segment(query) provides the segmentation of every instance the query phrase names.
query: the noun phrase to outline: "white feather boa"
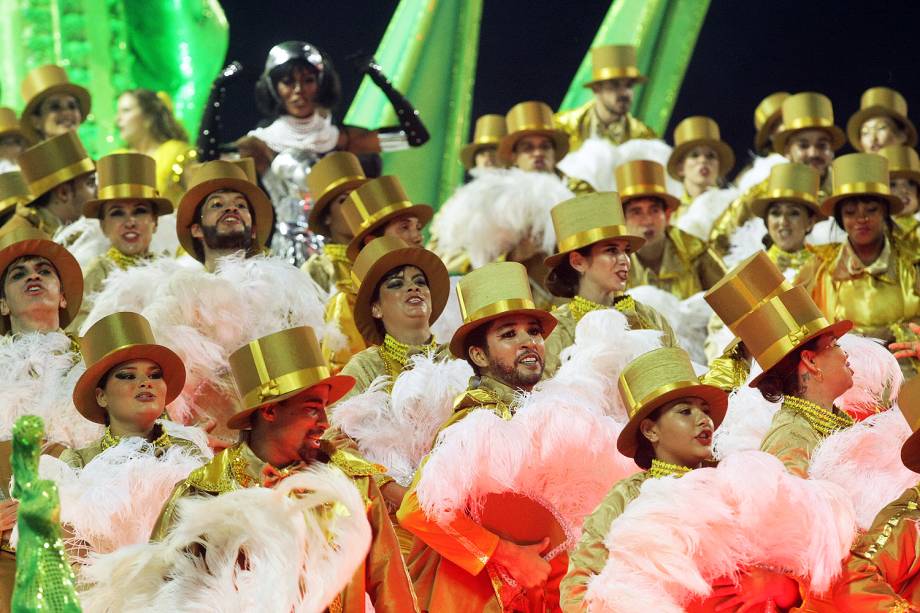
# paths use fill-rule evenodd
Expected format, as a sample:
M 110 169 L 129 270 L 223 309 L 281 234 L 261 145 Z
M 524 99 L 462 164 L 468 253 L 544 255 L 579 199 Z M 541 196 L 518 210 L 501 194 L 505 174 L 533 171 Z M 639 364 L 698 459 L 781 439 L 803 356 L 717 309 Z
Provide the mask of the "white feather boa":
M 612 524 L 604 542 L 610 555 L 602 572 L 590 581 L 585 600 L 591 611 L 679 613 L 690 599 L 710 595 L 713 580 L 732 575 L 754 564 L 785 569 L 808 582 L 812 590 L 820 594 L 839 572 L 855 534 L 854 513 L 847 494 L 841 487 L 826 481 L 806 480 L 788 475 L 778 458 L 756 451 L 731 456 L 715 468 L 697 469 L 680 478 L 650 479 L 643 484 L 640 494 Z
M 444 309 L 441 314 L 431 327 L 431 332 L 438 343 L 447 344 L 451 339 L 456 331 L 463 323 L 463 318 L 460 309 L 458 297 L 455 288 L 461 276 L 450 276 L 450 289 L 447 302 Z
M 756 252 L 766 249 L 762 240 L 767 233 L 766 223 L 759 217 L 755 217 L 736 229 L 730 237 L 729 251 L 723 260 L 726 268 L 730 270 Z M 783 271 L 787 278 L 794 275 L 796 271 Z
M 550 215 L 551 207 L 575 196 L 556 175 L 548 173 L 527 172 L 515 168 L 492 170 L 475 174 L 475 179 L 461 187 L 444 203 L 432 225 L 432 232 L 438 239 L 438 250 L 446 254 L 466 252 L 474 268 L 479 268 L 512 250 L 517 245 L 529 238 L 545 253 L 552 253 L 555 248 L 555 235 Z
M 713 225 L 731 203 L 741 195 L 741 191 L 733 187 L 727 187 L 723 189 L 712 188 L 695 197 L 687 209 L 674 224 L 680 229 L 704 241 L 708 242 Z
M 559 169 L 567 175 L 588 182 L 596 191 L 618 191 L 614 174 L 615 168 L 630 161 L 643 160 L 655 161 L 666 167 L 673 149 L 661 139 L 632 139 L 620 145 L 615 145 L 603 138 L 591 137 L 585 141 L 579 149 L 569 154 L 558 163 Z M 680 199 L 684 191 L 683 185 L 666 174 L 666 190 Z
M 18 418 L 24 415 L 38 415 L 44 420 L 46 441 L 74 448 L 85 447 L 102 435 L 102 427 L 79 414 L 73 404 L 71 395 L 77 380 L 85 369 L 78 355 L 71 351 L 71 339 L 61 332 L 31 333 L 0 338 L 0 440 L 11 440 L 13 426 Z
M 754 156 L 750 167 L 744 172 L 737 177 L 735 183 L 743 193 L 760 183 L 768 179 L 772 168 L 779 164 L 789 163 L 789 161 L 785 156 L 775 153 L 771 153 L 766 156 Z
M 817 222 L 810 233 L 806 237 L 806 243 L 813 245 L 820 245 L 845 242 L 847 236 L 845 231 L 838 226 L 835 219 L 833 217 Z
M 347 476 L 333 466 L 318 465 L 282 480 L 275 488 L 254 488 L 238 490 L 214 498 L 189 498 L 179 502 L 177 523 L 162 542 L 130 546 L 102 556 L 92 556 L 84 574 L 89 586 L 80 596 L 87 611 L 273 611 L 320 612 L 343 590 L 365 558 L 370 545 L 371 531 L 360 494 Z M 246 556 L 245 568 L 239 567 L 239 555 Z
M 332 418 L 333 422 L 358 443 L 360 451 L 368 460 L 386 466 L 389 474 L 401 485 L 408 486 L 423 457 L 430 451 L 439 429 L 452 416 L 454 399 L 466 389 L 473 370 L 466 361 L 452 359 L 439 361 L 424 355 L 412 356 L 412 367 L 398 377 L 390 394 L 385 390 L 390 378 L 380 377 L 374 381 L 368 390 L 336 405 Z
M 699 292 L 683 300 L 666 291 L 653 286 L 646 285 L 632 288 L 627 291 L 638 303 L 651 307 L 664 316 L 677 336 L 679 345 L 687 351 L 695 362 L 705 364 L 707 360 L 704 351 L 704 346 L 707 335 L 707 325 L 714 313 L 703 297 L 703 292 Z

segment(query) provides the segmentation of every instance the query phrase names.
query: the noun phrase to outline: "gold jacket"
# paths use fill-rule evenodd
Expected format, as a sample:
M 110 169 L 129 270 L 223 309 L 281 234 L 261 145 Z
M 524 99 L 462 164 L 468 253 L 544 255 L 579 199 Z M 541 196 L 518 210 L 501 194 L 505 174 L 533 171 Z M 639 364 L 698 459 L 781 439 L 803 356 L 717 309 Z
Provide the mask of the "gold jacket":
M 702 240 L 685 232 L 674 226 L 669 226 L 666 231 L 664 248 L 660 268 L 657 273 L 644 265 L 637 253 L 632 253 L 628 282 L 629 287 L 644 285 L 650 285 L 668 292 L 683 300 L 701 291 L 708 290 L 720 280 L 727 272 L 720 258 Z
M 567 111 L 556 113 L 554 117 L 555 126 L 568 134 L 569 138 L 570 151 L 574 151 L 580 148 L 584 141 L 593 136 L 607 139 L 616 146 L 632 139 L 649 139 L 658 137 L 652 129 L 629 113 L 619 122 L 605 127 L 601 125 L 594 110 L 594 97 L 591 100 L 578 108 Z
M 920 258 L 920 221 L 912 215 L 896 216 L 892 218 L 895 223 L 892 233 L 894 242 L 901 250 L 910 254 L 914 261 Z
M 43 232 L 51 239 L 63 225 L 59 219 L 45 207 L 34 207 L 19 204 L 16 208 L 13 215 L 0 228 L 0 237 L 19 228 L 28 227 L 35 228 Z
M 383 469 L 339 448 L 331 454 L 330 462 L 350 477 L 364 499 L 372 532 L 371 547 L 366 559 L 345 589 L 329 607 L 330 613 L 356 613 L 365 611 L 365 593 L 369 596 L 376 611 L 398 613 L 418 611 L 418 605 L 380 492 L 371 477 Z M 248 487 L 261 487 L 261 475 L 266 463 L 256 456 L 246 443 L 241 442 L 220 452 L 207 464 L 192 472 L 187 479 L 177 485 L 161 512 L 152 534 L 152 540 L 161 540 L 175 520 L 177 502 L 184 497 L 198 495 L 213 496 Z
M 186 191 L 185 171 L 191 165 L 197 163 L 197 148 L 181 140 L 172 139 L 161 143 L 157 148 L 153 156 L 156 162 L 156 179 L 157 189 L 162 197 L 168 198 L 176 207 L 179 201 Z
M 807 479 L 811 454 L 818 445 L 835 430 L 850 426 L 854 421 L 836 407 L 832 413 L 804 400 L 787 397 L 779 410 L 775 413 L 769 429 L 763 439 L 760 450 L 779 458 L 791 474 Z M 811 405 L 810 412 L 805 412 L 796 408 L 796 403 Z

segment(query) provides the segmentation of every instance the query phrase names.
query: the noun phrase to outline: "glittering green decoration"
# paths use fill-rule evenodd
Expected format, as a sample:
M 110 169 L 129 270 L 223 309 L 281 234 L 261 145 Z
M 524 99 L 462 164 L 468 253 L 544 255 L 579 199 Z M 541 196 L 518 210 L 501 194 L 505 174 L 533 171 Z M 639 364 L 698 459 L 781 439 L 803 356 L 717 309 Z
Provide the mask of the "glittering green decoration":
M 74 574 L 68 561 L 60 535 L 60 503 L 56 484 L 52 481 L 38 478 L 38 465 L 43 436 L 43 422 L 38 416 L 23 416 L 17 420 L 13 430 L 12 468 L 15 481 L 11 494 L 19 501 L 17 524 L 19 535 L 15 585 L 12 602 L 12 611 L 80 612 L 81 608 L 76 594 Z

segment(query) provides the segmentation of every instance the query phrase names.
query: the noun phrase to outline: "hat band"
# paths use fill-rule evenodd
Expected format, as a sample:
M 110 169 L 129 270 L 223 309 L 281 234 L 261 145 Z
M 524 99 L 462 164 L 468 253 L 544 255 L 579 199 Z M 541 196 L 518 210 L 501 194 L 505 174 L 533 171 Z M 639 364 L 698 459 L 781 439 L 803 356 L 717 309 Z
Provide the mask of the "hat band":
M 31 192 L 36 195 L 40 195 L 57 186 L 81 175 L 94 171 L 95 167 L 91 159 L 87 158 L 83 158 L 78 161 L 55 171 L 50 174 L 29 183 L 29 187 Z
M 356 198 L 352 200 L 363 220 L 360 225 L 360 231 L 365 231 L 371 228 L 382 219 L 401 209 L 411 208 L 414 205 L 409 201 L 402 201 L 394 203 L 380 209 L 373 213 L 369 212 L 362 202 Z
M 787 355 L 801 345 L 805 338 L 830 325 L 826 317 L 822 316 L 816 319 L 801 325 L 792 329 L 757 355 L 756 359 L 765 372 L 777 364 Z
M 560 253 L 573 251 L 578 249 L 598 242 L 605 239 L 628 235 L 628 231 L 625 225 L 610 225 L 598 228 L 594 228 L 571 235 L 566 237 L 558 243 L 558 249 Z
M 658 387 L 653 390 L 637 401 L 632 394 L 629 384 L 622 386 L 629 408 L 629 420 L 633 419 L 642 409 L 657 398 L 672 391 L 683 388 L 691 387 L 700 385 L 700 380 L 681 380 L 681 381 L 669 383 Z
M 833 120 L 825 117 L 799 117 L 787 123 L 784 122 L 785 131 L 790 131 L 811 128 L 828 128 L 833 127 Z
M 366 177 L 355 175 L 349 175 L 337 179 L 331 182 L 325 187 L 320 195 L 316 197 L 315 201 L 317 202 L 321 200 L 334 190 L 344 184 L 350 182 L 362 180 L 366 180 Z
M 618 67 L 612 67 L 606 66 L 592 71 L 592 81 L 602 81 L 620 78 L 636 78 L 640 77 L 640 72 L 636 66 Z
M 464 324 L 466 324 L 506 312 L 522 310 L 536 310 L 536 306 L 532 300 L 524 298 L 518 298 L 514 299 L 506 299 L 487 305 L 464 317 Z
M 529 131 L 539 131 L 552 132 L 556 131 L 552 124 L 538 123 L 533 123 L 514 126 L 514 130 L 509 130 L 509 136 L 522 132 Z
M 152 199 L 160 197 L 158 191 L 153 187 L 145 184 L 133 183 L 124 183 L 122 184 L 106 185 L 98 189 L 98 200 L 146 199 Z
M 815 197 L 811 192 L 801 191 L 789 188 L 774 188 L 767 193 L 765 199 L 774 200 L 798 200 L 805 201 L 813 205 L 817 206 L 817 202 Z
M 851 194 L 878 194 L 886 196 L 890 196 L 890 188 L 888 184 L 877 182 L 855 182 L 841 185 L 834 190 L 833 196 L 843 196 Z
M 717 314 L 731 331 L 735 334 L 738 334 L 734 327 L 760 307 L 779 295 L 794 288 L 790 282 L 784 280 L 773 290 L 761 299 L 755 301 L 744 282 L 739 282 L 741 278 L 736 276 L 733 280 L 737 293 L 745 295 L 746 301 L 753 304 L 746 312 L 736 319 L 730 322 L 724 321 L 724 315 L 717 313 Z
M 639 184 L 630 185 L 624 188 L 619 189 L 619 193 L 621 198 L 640 195 L 657 196 L 670 196 L 665 187 L 662 185 L 651 183 L 647 184 L 643 183 Z
M 502 136 L 496 135 L 486 135 L 479 137 L 480 136 L 475 137 L 473 141 L 467 145 L 469 146 L 481 146 L 498 145 Z
M 258 407 L 274 399 L 294 391 L 307 389 L 331 375 L 328 368 L 324 366 L 316 366 L 302 369 L 273 378 L 265 380 L 262 384 L 246 393 L 243 397 L 243 406 L 247 408 Z

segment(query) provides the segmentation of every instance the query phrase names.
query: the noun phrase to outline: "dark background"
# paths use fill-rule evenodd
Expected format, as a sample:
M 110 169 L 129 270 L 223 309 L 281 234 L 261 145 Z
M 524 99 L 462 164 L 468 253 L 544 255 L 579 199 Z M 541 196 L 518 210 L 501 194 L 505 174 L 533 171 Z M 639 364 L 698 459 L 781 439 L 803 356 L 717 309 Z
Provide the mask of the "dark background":
M 890 85 L 906 96 L 914 122 L 920 121 L 920 93 L 918 35 L 920 31 L 920 1 L 897 0 L 881 2 L 782 0 L 712 0 L 664 139 L 670 142 L 672 128 L 684 116 L 702 114 L 715 118 L 742 165 L 753 140 L 753 109 L 763 97 L 774 91 L 820 91 L 833 99 L 837 125 L 844 127 L 849 116 L 858 109 L 860 93 L 870 86 Z M 522 0 L 484 0 L 473 114 L 505 113 L 515 102 L 541 98 L 556 109 L 609 6 L 609 1 L 541 2 Z M 336 112 L 343 116 L 360 80 L 344 58 L 357 49 L 374 52 L 398 3 L 394 0 L 331 0 L 327 1 L 221 0 L 231 27 L 228 60 L 242 61 L 247 72 L 229 89 L 226 135 L 236 137 L 254 126 L 260 118 L 252 100 L 252 88 L 272 44 L 289 39 L 307 40 L 324 50 L 335 63 L 343 84 L 343 100 Z

